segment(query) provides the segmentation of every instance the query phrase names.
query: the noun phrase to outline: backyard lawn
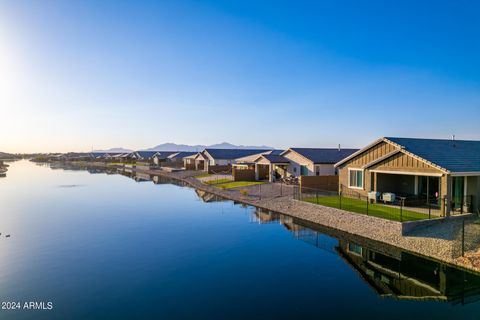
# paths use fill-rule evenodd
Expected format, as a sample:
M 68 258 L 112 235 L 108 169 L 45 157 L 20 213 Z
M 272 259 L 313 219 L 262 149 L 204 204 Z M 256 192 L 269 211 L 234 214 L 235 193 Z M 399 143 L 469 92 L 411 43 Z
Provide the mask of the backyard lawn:
M 401 216 L 403 221 L 425 220 L 429 218 L 428 214 L 426 214 L 404 209 L 400 210 L 399 208 L 378 204 L 368 204 L 368 215 L 396 221 L 401 221 Z M 347 211 L 363 214 L 367 214 L 367 204 L 365 200 L 354 199 L 350 198 L 342 197 L 341 209 Z M 340 209 L 340 200 L 338 196 L 329 196 L 323 197 L 304 198 L 303 201 Z
M 222 179 L 215 179 L 207 181 L 205 181 L 206 184 L 215 185 L 221 184 L 229 182 L 233 182 L 231 181 L 233 180 L 224 178 Z
M 265 182 L 253 181 L 234 181 L 226 179 L 221 179 L 217 184 L 216 181 L 211 181 L 207 183 L 214 185 L 219 188 L 224 189 L 231 189 L 241 187 L 251 186 L 254 185 L 262 184 Z
M 195 178 L 202 178 L 211 176 L 213 174 L 207 173 L 206 172 L 195 176 L 193 177 Z

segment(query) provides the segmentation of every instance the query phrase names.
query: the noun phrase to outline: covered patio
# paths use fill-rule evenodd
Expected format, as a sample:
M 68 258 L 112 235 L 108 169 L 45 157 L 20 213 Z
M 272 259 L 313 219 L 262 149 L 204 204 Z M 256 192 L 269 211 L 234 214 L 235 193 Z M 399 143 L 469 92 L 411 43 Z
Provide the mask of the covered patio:
M 267 180 L 271 182 L 274 182 L 280 179 L 287 177 L 288 173 L 288 168 L 290 161 L 282 156 L 276 155 L 263 155 L 255 161 L 255 180 Z

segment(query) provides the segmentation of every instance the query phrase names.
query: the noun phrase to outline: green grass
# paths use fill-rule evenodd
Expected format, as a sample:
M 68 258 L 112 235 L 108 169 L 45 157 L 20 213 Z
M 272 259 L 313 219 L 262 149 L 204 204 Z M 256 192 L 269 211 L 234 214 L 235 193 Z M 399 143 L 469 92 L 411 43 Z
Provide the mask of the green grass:
M 194 176 L 194 178 L 202 178 L 211 176 L 213 174 L 207 173 L 204 173 Z
M 233 181 L 230 179 L 213 179 L 215 180 L 205 181 L 206 184 L 214 185 L 226 183 Z
M 230 182 L 217 184 L 215 186 L 222 189 L 230 189 L 249 186 L 255 185 L 262 184 L 265 182 L 253 181 L 234 181 Z
M 400 216 L 401 216 L 403 221 L 411 221 L 427 219 L 430 217 L 426 214 L 403 209 L 401 215 L 400 215 L 400 209 L 379 204 L 368 204 L 368 215 L 395 221 L 400 221 Z M 367 204 L 365 200 L 354 199 L 343 197 L 342 202 L 341 209 L 352 212 L 363 214 L 367 214 Z M 302 199 L 304 201 L 335 208 L 340 208 L 339 196 L 330 196 L 328 197 L 318 197 L 318 203 L 316 197 Z

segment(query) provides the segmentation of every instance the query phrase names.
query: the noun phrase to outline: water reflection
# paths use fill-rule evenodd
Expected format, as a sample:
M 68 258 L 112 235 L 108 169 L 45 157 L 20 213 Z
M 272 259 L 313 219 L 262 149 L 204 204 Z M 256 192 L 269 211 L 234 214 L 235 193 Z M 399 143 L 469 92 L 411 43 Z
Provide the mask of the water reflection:
M 431 260 L 405 252 L 398 248 L 336 230 L 321 227 L 305 221 L 262 209 L 257 208 L 254 212 L 252 221 L 260 223 L 280 223 L 298 239 L 330 253 L 337 254 L 380 296 L 407 300 L 422 300 L 447 301 L 453 304 L 476 302 L 480 300 L 480 275 L 475 273 L 459 269 Z
M 361 279 L 381 297 L 404 300 L 441 301 L 453 304 L 466 304 L 478 301 L 480 297 L 480 275 L 405 252 L 398 248 L 389 245 L 322 226 L 306 221 L 267 210 L 256 208 L 251 211 L 250 222 L 261 224 L 279 223 L 292 234 L 294 238 L 334 255 L 338 255 Z M 146 182 L 151 181 L 155 184 L 173 184 L 183 187 L 187 185 L 183 182 L 163 177 L 139 173 L 98 168 L 88 168 L 65 164 L 59 165 L 49 165 L 52 169 L 75 170 L 86 170 L 92 174 L 115 174 L 119 173 L 138 182 Z M 201 201 L 208 203 L 230 201 L 210 193 L 199 190 L 194 191 Z

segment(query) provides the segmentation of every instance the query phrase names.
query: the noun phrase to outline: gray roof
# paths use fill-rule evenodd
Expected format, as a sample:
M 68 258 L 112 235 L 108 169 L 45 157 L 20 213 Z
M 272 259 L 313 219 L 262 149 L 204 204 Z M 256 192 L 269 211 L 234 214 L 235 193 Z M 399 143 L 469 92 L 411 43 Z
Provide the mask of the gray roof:
M 169 157 L 169 159 L 182 159 L 189 156 L 195 155 L 198 153 L 196 152 L 190 152 L 184 151 L 186 152 L 176 152 L 167 157 Z
M 404 138 L 387 137 L 385 139 L 401 146 L 407 151 L 412 153 L 451 172 L 480 172 L 480 141 L 460 140 L 434 139 Z
M 156 157 L 158 159 L 162 160 L 166 159 L 175 154 L 179 152 L 165 151 L 157 151 L 154 157 Z
M 349 149 L 327 148 L 289 148 L 316 164 L 334 164 L 345 158 L 358 151 L 360 149 Z
M 280 155 L 270 154 L 269 154 L 261 156 L 264 157 L 266 159 L 271 163 L 290 163 L 290 160 Z
M 136 151 L 137 154 L 142 158 L 147 159 L 152 157 L 159 151 Z
M 215 159 L 223 159 L 232 160 L 244 157 L 261 153 L 267 151 L 269 151 L 269 149 L 212 149 L 208 148 L 204 150 L 206 151 Z
M 270 150 L 272 151 L 268 154 L 273 155 L 280 155 L 286 150 L 282 150 L 274 149 L 276 150 Z

